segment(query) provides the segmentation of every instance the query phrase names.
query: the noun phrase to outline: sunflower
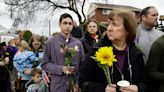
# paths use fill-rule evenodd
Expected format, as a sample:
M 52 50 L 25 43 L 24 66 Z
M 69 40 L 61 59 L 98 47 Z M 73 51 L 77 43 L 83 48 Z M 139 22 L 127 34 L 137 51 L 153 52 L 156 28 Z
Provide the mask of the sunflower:
M 99 51 L 96 51 L 95 56 L 96 62 L 97 60 L 100 64 L 105 65 L 107 65 L 111 67 L 113 64 L 113 62 L 117 62 L 117 61 L 114 54 L 113 55 L 113 50 L 112 49 L 114 48 L 110 47 L 101 47 L 97 50 Z

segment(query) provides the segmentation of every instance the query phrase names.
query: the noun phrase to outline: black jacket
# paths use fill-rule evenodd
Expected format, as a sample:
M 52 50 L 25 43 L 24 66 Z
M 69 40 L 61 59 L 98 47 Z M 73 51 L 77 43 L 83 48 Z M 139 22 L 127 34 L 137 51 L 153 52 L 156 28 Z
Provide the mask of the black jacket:
M 82 38 L 83 38 L 84 33 L 82 29 L 79 27 L 73 27 L 72 32 L 71 33 L 73 37 L 81 39 Z
M 105 37 L 97 44 L 95 44 L 86 57 L 85 60 L 80 67 L 80 73 L 79 80 L 79 84 L 82 90 L 82 92 L 105 92 L 105 89 L 107 85 L 107 81 L 105 76 L 103 70 L 97 66 L 97 63 L 89 56 L 94 56 L 95 52 L 96 51 L 97 51 L 99 47 L 108 46 L 112 46 L 111 41 L 109 41 L 107 37 Z M 129 66 L 128 62 L 125 62 L 123 69 L 124 79 L 130 81 L 132 85 L 133 84 L 137 85 L 139 89 L 139 92 L 146 92 L 147 87 L 146 82 L 147 84 L 145 69 L 143 58 L 143 55 L 140 50 L 138 50 L 135 46 L 135 44 L 130 44 L 129 47 L 129 58 L 131 66 L 132 66 L 131 71 L 132 69 L 132 77 L 130 77 L 130 73 Z M 114 64 L 113 67 L 114 67 L 113 70 L 114 70 L 112 76 L 112 83 L 115 84 L 119 81 L 121 80 L 121 75 L 116 66 L 116 64 Z
M 84 38 L 80 40 L 82 41 L 80 42 L 82 42 L 85 54 L 87 54 L 89 51 L 93 46 L 96 42 L 96 40 L 92 38 L 89 34 L 90 33 L 86 33 Z
M 150 53 L 149 56 L 147 63 L 147 69 L 150 81 L 150 91 L 148 92 L 164 92 L 164 35 L 162 36 L 155 41 L 151 47 Z

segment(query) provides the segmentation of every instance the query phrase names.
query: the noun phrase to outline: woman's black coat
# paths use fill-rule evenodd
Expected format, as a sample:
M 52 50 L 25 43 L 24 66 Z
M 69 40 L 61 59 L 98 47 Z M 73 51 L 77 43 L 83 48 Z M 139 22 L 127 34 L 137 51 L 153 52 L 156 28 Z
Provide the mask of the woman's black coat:
M 94 56 L 95 52 L 96 51 L 97 51 L 99 47 L 108 46 L 112 46 L 111 41 L 109 41 L 107 37 L 105 37 L 97 44 L 95 44 L 88 54 L 87 54 L 85 59 L 83 63 L 81 64 L 80 69 L 79 84 L 82 90 L 82 92 L 105 92 L 105 89 L 107 85 L 107 81 L 105 76 L 103 70 L 97 66 L 97 63 L 89 56 Z M 131 82 L 131 84 L 134 84 L 138 86 L 139 90 L 139 92 L 146 92 L 147 86 L 146 84 L 147 82 L 146 76 L 144 63 L 143 59 L 143 55 L 142 52 L 135 47 L 135 43 L 134 45 L 133 43 L 129 45 L 129 56 L 132 72 L 132 76 L 130 79 L 130 71 L 128 62 L 125 62 L 123 69 L 124 79 L 125 80 L 127 80 Z M 112 84 L 116 84 L 120 79 L 121 81 L 121 75 L 117 67 L 116 68 L 117 64 L 114 64 L 113 67 L 113 71 L 114 69 L 112 76 Z M 131 80 L 132 78 L 132 82 Z

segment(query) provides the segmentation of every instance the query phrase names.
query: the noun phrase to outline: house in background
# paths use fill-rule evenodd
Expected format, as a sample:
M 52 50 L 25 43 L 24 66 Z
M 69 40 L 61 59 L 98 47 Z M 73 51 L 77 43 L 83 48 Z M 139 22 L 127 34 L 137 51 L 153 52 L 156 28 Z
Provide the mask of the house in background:
M 115 9 L 119 10 L 117 9 L 123 9 L 133 11 L 138 22 L 139 22 L 139 16 L 141 9 L 129 6 L 119 5 L 110 4 L 106 4 L 102 3 L 104 4 L 100 3 L 91 3 L 89 7 L 89 9 L 87 13 L 87 18 L 90 19 L 95 19 L 100 23 L 105 25 L 109 22 L 107 21 L 108 17 L 108 15 L 111 11 L 111 10 Z

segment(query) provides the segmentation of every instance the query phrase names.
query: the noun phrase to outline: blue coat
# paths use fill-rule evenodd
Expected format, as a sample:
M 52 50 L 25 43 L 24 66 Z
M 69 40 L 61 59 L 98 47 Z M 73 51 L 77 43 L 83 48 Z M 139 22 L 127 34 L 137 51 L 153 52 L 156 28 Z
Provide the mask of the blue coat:
M 23 71 L 26 69 L 32 69 L 32 64 L 35 59 L 36 59 L 35 54 L 31 51 L 26 51 L 28 50 L 22 52 L 18 51 L 14 56 L 13 61 L 14 62 L 14 66 L 17 70 L 18 72 L 18 76 L 21 76 L 23 80 L 30 80 L 31 76 L 31 75 L 24 74 Z

